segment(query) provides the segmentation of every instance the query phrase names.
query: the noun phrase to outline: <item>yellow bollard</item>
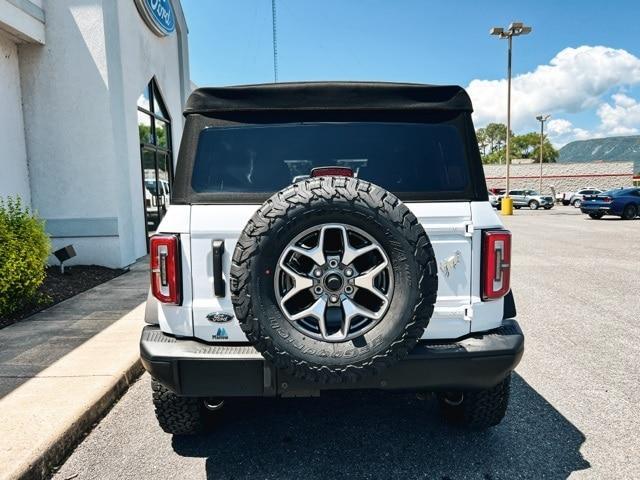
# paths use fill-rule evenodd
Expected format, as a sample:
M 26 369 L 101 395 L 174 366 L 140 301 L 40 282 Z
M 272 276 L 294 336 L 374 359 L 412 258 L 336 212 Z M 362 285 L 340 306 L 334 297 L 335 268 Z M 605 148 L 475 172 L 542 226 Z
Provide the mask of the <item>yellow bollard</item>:
M 501 202 L 501 214 L 505 216 L 509 215 L 513 215 L 513 200 L 509 197 L 504 197 Z

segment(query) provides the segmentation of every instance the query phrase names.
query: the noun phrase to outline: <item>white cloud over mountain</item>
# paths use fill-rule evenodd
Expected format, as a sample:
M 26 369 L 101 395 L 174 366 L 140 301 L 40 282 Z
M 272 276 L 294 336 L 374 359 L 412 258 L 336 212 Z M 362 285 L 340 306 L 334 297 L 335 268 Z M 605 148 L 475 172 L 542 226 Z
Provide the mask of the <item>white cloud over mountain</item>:
M 515 132 L 537 128 L 535 116 L 541 113 L 551 113 L 554 119 L 549 122 L 549 136 L 553 142 L 560 145 L 573 140 L 600 136 L 632 134 L 640 132 L 640 102 L 621 92 L 624 87 L 640 84 L 640 59 L 625 50 L 598 46 L 582 46 L 575 48 L 567 48 L 559 52 L 548 64 L 538 66 L 534 71 L 516 75 L 512 78 L 512 127 Z M 491 122 L 506 123 L 506 79 L 494 80 L 476 80 L 470 82 L 467 88 L 474 104 L 474 120 L 477 126 L 483 126 Z M 561 114 L 582 112 L 593 109 L 601 122 L 596 130 L 591 132 L 575 126 L 563 118 Z M 609 94 L 611 104 L 605 98 Z
M 598 107 L 597 114 L 600 117 L 601 123 L 600 129 L 613 135 L 622 135 L 637 134 L 640 130 L 640 102 L 622 93 L 612 95 L 613 105 L 606 103 L 602 104 Z

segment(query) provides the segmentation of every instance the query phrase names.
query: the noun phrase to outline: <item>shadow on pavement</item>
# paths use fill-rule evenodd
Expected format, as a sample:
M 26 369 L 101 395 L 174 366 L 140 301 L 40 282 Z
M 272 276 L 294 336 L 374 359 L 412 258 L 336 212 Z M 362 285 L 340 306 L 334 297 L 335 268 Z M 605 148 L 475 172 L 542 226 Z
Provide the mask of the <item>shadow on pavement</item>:
M 445 426 L 439 418 L 435 400 L 419 400 L 414 395 L 383 392 L 332 392 L 315 399 L 239 400 L 224 406 L 213 433 L 195 437 L 172 437 L 173 448 L 180 456 L 206 458 L 206 471 L 208 479 L 255 478 L 397 478 L 401 477 L 449 479 L 474 478 L 489 479 L 508 478 L 566 478 L 573 472 L 591 467 L 579 452 L 585 436 L 521 378 L 515 373 L 512 384 L 512 399 L 507 416 L 500 426 L 485 432 L 469 432 Z
M 14 324 L 0 330 L 0 400 L 34 377 L 40 376 L 43 371 L 131 311 L 146 299 L 148 287 L 147 261 L 141 261 L 132 266 L 130 271 L 111 280 L 63 301 Z

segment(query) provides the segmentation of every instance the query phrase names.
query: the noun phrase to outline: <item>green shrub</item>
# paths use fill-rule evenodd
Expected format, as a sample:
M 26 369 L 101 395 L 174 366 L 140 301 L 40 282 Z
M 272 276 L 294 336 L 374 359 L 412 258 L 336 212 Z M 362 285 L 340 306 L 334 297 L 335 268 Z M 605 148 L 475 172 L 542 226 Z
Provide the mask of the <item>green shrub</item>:
M 45 277 L 45 270 L 47 258 L 50 251 L 50 241 L 44 230 L 44 222 L 23 205 L 20 198 L 9 197 L 5 200 L 0 199 L 0 318 L 4 317 L 37 300 L 39 288 Z

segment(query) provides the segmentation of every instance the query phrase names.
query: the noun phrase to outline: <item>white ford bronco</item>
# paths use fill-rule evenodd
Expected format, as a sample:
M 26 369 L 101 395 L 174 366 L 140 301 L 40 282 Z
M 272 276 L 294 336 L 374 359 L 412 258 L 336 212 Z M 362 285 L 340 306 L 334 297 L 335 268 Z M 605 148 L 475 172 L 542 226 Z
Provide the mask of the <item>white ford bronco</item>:
M 472 104 L 461 87 L 382 83 L 327 82 L 278 84 L 198 89 L 189 97 L 170 208 L 150 241 L 151 287 L 140 348 L 143 365 L 153 378 L 153 401 L 161 428 L 176 435 L 201 432 L 224 403 L 239 397 L 312 396 L 334 389 L 384 389 L 435 393 L 446 421 L 473 428 L 486 428 L 498 424 L 506 414 L 511 374 L 523 355 L 524 337 L 518 325 L 510 282 L 511 237 L 490 204 L 471 116 Z

